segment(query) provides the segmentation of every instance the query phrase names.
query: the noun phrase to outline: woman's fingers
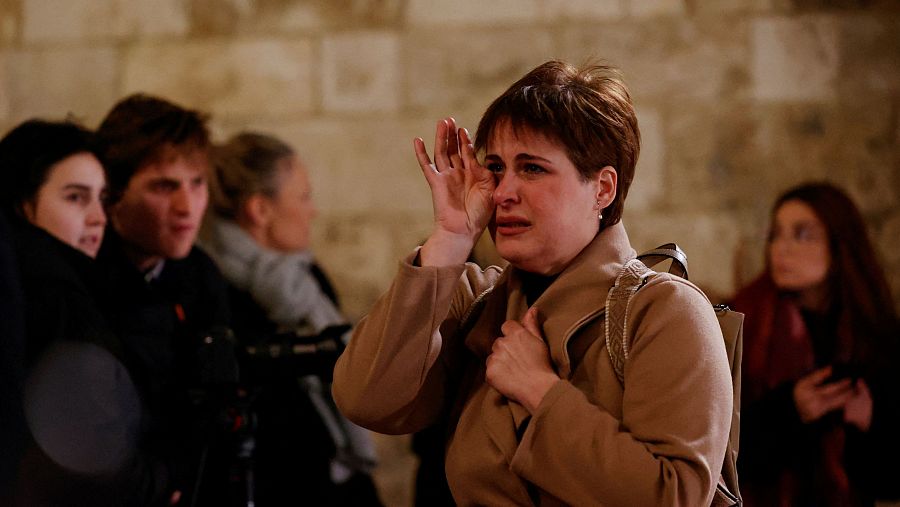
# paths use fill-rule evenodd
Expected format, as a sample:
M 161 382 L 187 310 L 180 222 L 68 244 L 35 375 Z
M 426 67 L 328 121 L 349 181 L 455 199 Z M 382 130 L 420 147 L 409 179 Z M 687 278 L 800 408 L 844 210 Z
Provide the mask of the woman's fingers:
M 449 124 L 447 119 L 442 119 L 437 122 L 435 134 L 434 149 L 434 161 L 439 172 L 444 172 L 452 167 L 448 154 L 448 150 Z
M 448 133 L 447 137 L 448 141 L 447 151 L 449 159 L 453 167 L 462 168 L 462 159 L 460 155 L 460 151 L 459 130 L 456 125 L 454 118 L 450 117 L 446 119 L 448 127 Z
M 808 385 L 814 386 L 822 383 L 831 375 L 832 371 L 832 366 L 827 366 L 820 369 L 816 370 L 802 378 L 801 381 Z
M 417 160 L 427 181 L 430 183 L 436 172 L 436 169 L 427 152 L 424 142 L 421 138 L 414 138 L 414 148 Z
M 536 307 L 530 307 L 526 312 L 522 320 L 522 324 L 525 329 L 529 332 L 535 336 L 539 338 L 542 336 L 537 319 L 538 311 Z
M 844 379 L 839 381 L 822 385 L 816 388 L 816 394 L 825 398 L 832 398 L 851 394 L 854 388 L 851 379 Z
M 485 182 L 483 181 L 493 180 L 493 174 L 491 173 L 479 163 L 476 157 L 474 147 L 467 129 L 461 128 L 459 131 L 460 150 L 464 166 L 474 177 L 476 181 Z
M 434 170 L 431 160 L 427 152 L 423 139 L 418 137 L 414 139 L 414 148 L 417 160 L 423 169 L 428 168 Z
M 474 149 L 473 147 L 467 131 L 464 127 L 458 130 L 458 136 L 460 145 L 461 161 L 465 168 L 471 171 L 478 165 L 477 159 L 475 157 Z

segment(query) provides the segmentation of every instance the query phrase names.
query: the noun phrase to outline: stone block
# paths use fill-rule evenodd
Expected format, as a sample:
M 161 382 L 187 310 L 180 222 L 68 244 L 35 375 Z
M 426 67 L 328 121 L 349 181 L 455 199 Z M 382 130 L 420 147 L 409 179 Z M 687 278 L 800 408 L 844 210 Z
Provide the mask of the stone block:
M 777 0 L 718 0 L 713 2 L 700 0 L 701 1 L 694 1 L 686 0 L 690 7 L 690 10 L 698 15 L 712 15 L 734 13 L 759 13 L 773 10 L 774 4 Z
M 712 215 L 705 213 L 677 212 L 664 214 L 654 213 L 639 213 L 629 214 L 624 222 L 633 246 L 639 253 L 668 242 L 675 242 L 684 250 L 688 257 L 690 280 L 703 289 L 713 302 L 721 301 L 729 296 L 734 291 L 734 256 L 741 240 L 740 225 L 733 217 L 724 214 Z
M 765 101 L 826 101 L 834 98 L 840 62 L 838 25 L 833 18 L 822 16 L 804 16 L 795 18 L 765 18 L 752 21 L 752 49 L 751 67 L 754 98 Z
M 873 237 L 873 241 L 883 262 L 883 268 L 891 287 L 896 309 L 900 312 L 900 249 L 897 248 L 897 238 L 900 238 L 900 210 L 895 210 L 887 219 Z
M 274 1 L 244 0 L 190 0 L 191 33 L 202 37 L 240 34 L 273 36 L 273 34 L 304 34 L 350 28 L 360 28 L 371 29 L 392 26 L 398 26 L 403 17 L 403 0 L 382 0 L 378 1 L 356 0 Z
M 753 193 L 746 192 L 747 188 L 757 188 L 765 181 L 755 181 L 761 171 L 760 155 L 755 144 L 754 134 L 758 128 L 753 117 L 748 115 L 750 109 L 746 103 L 717 104 L 710 103 L 689 102 L 667 109 L 664 115 L 664 141 L 666 148 L 666 163 L 665 192 L 661 201 L 671 210 L 689 210 L 697 212 L 707 209 L 720 209 L 742 204 L 745 199 L 753 199 Z M 753 184 L 745 185 L 751 179 Z
M 19 1 L 15 0 L 0 0 L 0 48 L 11 45 L 17 40 L 19 32 L 19 27 L 21 20 L 21 5 Z
M 139 36 L 176 36 L 186 34 L 188 26 L 187 7 L 184 0 L 69 0 L 62 2 L 51 0 L 23 0 L 23 37 L 26 42 L 76 41 L 106 39 L 121 39 Z
M 409 26 L 430 25 L 452 26 L 457 25 L 474 25 L 525 24 L 540 20 L 541 8 L 539 0 L 496 0 L 489 2 L 485 2 L 478 0 L 460 0 L 453 2 L 436 2 L 432 0 L 410 0 L 407 4 L 406 21 Z M 446 33 L 437 33 L 434 37 L 443 37 Z
M 491 101 L 532 68 L 558 55 L 551 31 L 537 27 L 526 29 L 514 27 L 493 29 L 449 30 L 437 37 L 431 29 L 411 31 L 404 42 L 405 82 L 410 108 L 434 115 L 456 114 L 460 111 L 473 111 L 475 122 Z M 474 125 L 469 124 L 470 131 L 474 134 Z
M 314 201 L 322 214 L 366 213 L 374 210 L 387 213 L 416 213 L 432 218 L 432 208 L 429 189 L 415 158 L 412 141 L 416 136 L 423 137 L 433 136 L 433 125 L 430 120 L 408 121 L 379 118 L 327 119 L 321 118 L 301 122 L 239 123 L 224 126 L 223 138 L 242 129 L 252 129 L 270 133 L 283 139 L 294 147 L 309 167 Z
M 351 32 L 326 36 L 322 43 L 321 84 L 322 104 L 325 111 L 342 113 L 355 112 L 389 112 L 398 110 L 400 102 L 400 88 L 399 84 L 400 68 L 399 56 L 400 46 L 397 35 L 387 32 Z
M 126 55 L 123 76 L 123 88 L 126 93 L 141 91 L 160 95 L 192 107 L 211 112 L 214 116 L 247 118 L 272 116 L 279 117 L 308 113 L 313 107 L 313 70 L 315 66 L 312 44 L 305 40 L 292 40 L 258 39 L 259 40 L 214 41 L 139 45 L 129 50 Z
M 621 19 L 625 14 L 622 0 L 544 0 L 541 6 L 541 20 L 571 20 L 576 21 Z
M 7 81 L 7 97 L 10 120 L 17 122 L 36 116 L 60 120 L 70 113 L 77 119 L 94 126 L 100 120 L 116 98 L 117 70 L 117 54 L 114 49 L 106 47 L 91 48 L 76 47 L 67 48 L 18 51 L 8 52 L 4 74 L 15 78 Z
M 667 16 L 685 14 L 685 9 L 684 0 L 629 0 L 627 3 L 630 13 L 634 16 L 639 17 Z
M 11 112 L 11 107 L 9 93 L 9 88 L 12 84 L 11 74 L 8 71 L 9 67 L 7 62 L 8 58 L 7 53 L 0 49 L 0 67 L 3 71 L 0 75 L 0 127 L 9 119 Z
M 600 59 L 621 69 L 634 99 L 641 101 L 653 100 L 678 101 L 686 99 L 723 100 L 738 99 L 746 96 L 749 80 L 743 63 L 749 59 L 746 41 L 748 23 L 742 18 L 718 17 L 714 19 L 695 20 L 662 18 L 651 23 L 630 21 L 570 27 L 560 34 L 562 53 L 570 60 L 578 62 L 587 58 Z
M 746 170 L 758 173 L 765 185 L 746 181 L 761 190 L 769 188 L 771 200 L 783 190 L 804 181 L 820 179 L 830 180 L 854 194 L 861 209 L 867 213 L 881 213 L 896 207 L 900 192 L 897 183 L 896 127 L 891 107 L 884 107 L 891 99 L 887 97 L 869 96 L 848 100 L 843 104 L 828 104 L 782 105 L 759 108 L 753 113 L 757 118 L 756 145 L 764 160 L 764 171 L 747 165 Z
M 378 466 L 372 475 L 383 501 L 390 505 L 401 506 L 414 506 L 413 496 L 415 489 L 414 480 L 418 465 L 418 457 L 412 453 L 411 435 L 391 435 L 372 433 L 380 461 Z M 385 499 L 394 499 L 389 502 Z
M 384 213 L 371 210 L 365 213 L 331 214 L 321 214 L 314 223 L 312 243 L 312 248 L 331 277 L 341 298 L 344 312 L 355 321 L 369 311 L 379 295 L 387 289 L 396 272 L 398 260 L 410 252 L 426 238 L 432 224 L 432 218 L 406 213 Z
M 665 183 L 665 174 L 664 169 L 666 148 L 663 133 L 662 119 L 656 110 L 649 108 L 638 108 L 637 112 L 639 129 L 641 134 L 641 149 L 635 172 L 635 177 L 627 195 L 626 204 L 626 210 L 644 211 L 650 209 L 657 205 L 662 196 Z
M 320 0 L 313 3 L 318 9 L 317 13 L 323 24 L 330 26 L 346 26 L 371 29 L 377 27 L 398 26 L 403 22 L 406 0 L 340 0 L 336 1 L 330 0 Z M 293 2 L 298 4 L 303 2 Z
M 840 17 L 838 21 L 840 36 L 841 66 L 836 82 L 841 96 L 853 96 L 890 93 L 897 94 L 900 90 L 900 16 L 880 16 L 874 13 Z

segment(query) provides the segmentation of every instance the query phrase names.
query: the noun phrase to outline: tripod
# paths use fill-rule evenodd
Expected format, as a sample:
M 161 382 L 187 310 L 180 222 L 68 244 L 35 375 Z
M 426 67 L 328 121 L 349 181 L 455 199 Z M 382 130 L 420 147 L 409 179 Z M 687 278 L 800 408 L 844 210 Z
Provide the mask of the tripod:
M 256 507 L 255 460 L 257 421 L 257 415 L 253 407 L 255 395 L 251 396 L 245 388 L 236 387 L 232 403 L 227 403 L 212 423 L 213 429 L 203 448 L 198 467 L 191 503 L 191 507 L 205 504 L 198 503 L 201 496 L 201 487 L 204 482 L 210 449 L 215 443 L 210 440 L 219 437 L 223 439 L 230 465 L 227 471 L 228 477 L 227 491 L 233 493 L 230 497 L 227 505 L 250 507 Z M 240 498 L 240 502 L 232 503 L 230 499 Z

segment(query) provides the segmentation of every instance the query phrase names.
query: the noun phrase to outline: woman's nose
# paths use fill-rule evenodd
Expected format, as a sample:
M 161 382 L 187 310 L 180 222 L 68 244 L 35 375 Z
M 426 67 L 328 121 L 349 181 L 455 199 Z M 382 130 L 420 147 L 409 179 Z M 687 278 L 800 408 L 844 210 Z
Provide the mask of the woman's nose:
M 776 237 L 771 240 L 769 247 L 772 255 L 784 255 L 790 251 L 791 242 L 782 237 Z
M 88 211 L 87 220 L 88 225 L 93 225 L 106 226 L 107 218 L 100 200 L 96 199 L 91 206 L 90 210 Z
M 496 206 L 517 202 L 518 198 L 516 179 L 513 173 L 509 171 L 505 171 L 497 176 L 496 186 L 493 195 L 493 201 Z

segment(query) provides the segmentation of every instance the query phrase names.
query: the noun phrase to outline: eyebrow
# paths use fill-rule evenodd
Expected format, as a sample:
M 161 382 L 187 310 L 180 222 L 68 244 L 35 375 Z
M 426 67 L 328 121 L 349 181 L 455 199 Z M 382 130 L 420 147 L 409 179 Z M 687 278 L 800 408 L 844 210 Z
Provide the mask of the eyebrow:
M 554 163 L 550 160 L 539 156 L 526 153 L 520 153 L 515 156 L 515 161 L 521 161 L 525 160 L 530 161 L 536 160 L 545 162 L 549 164 Z M 487 158 L 501 160 L 503 159 L 500 156 L 495 154 L 488 154 L 484 157 Z
M 71 190 L 90 191 L 90 186 L 85 184 L 77 183 L 71 183 L 64 185 L 63 190 Z
M 180 179 L 167 176 L 155 176 L 157 177 L 148 178 L 146 181 L 147 184 L 154 185 L 165 184 L 176 185 L 180 185 L 183 181 Z

